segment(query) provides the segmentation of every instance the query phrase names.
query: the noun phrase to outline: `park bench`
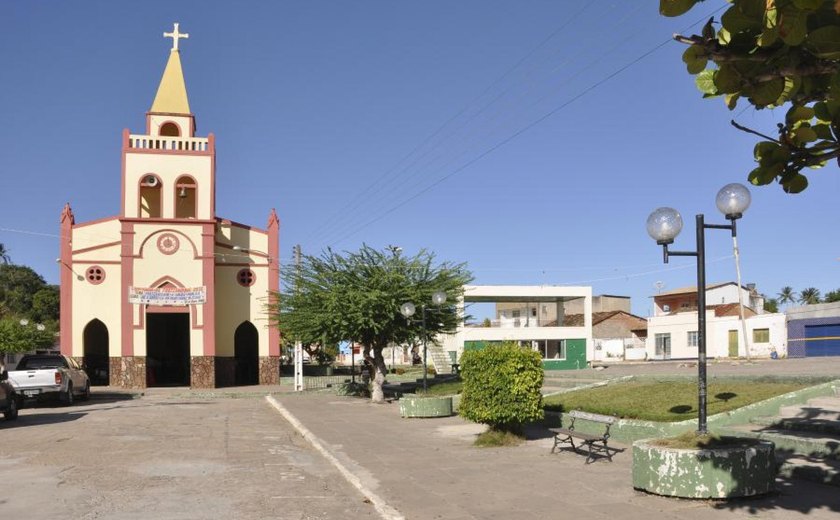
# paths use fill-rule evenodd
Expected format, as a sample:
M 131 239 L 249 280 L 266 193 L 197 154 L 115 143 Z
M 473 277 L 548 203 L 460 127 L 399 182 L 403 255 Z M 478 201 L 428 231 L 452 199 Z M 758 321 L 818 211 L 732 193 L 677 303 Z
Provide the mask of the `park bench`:
M 576 438 L 584 445 L 588 446 L 588 452 L 586 462 L 587 464 L 594 460 L 595 453 L 604 453 L 610 461 L 612 461 L 611 454 L 607 446 L 607 442 L 610 436 L 609 430 L 611 426 L 618 418 L 609 416 L 585 412 L 575 410 L 563 415 L 565 420 L 566 416 L 571 419 L 568 427 L 560 428 L 549 428 L 554 434 L 554 444 L 551 451 L 552 454 L 558 446 L 568 443 L 574 451 L 578 451 L 575 441 Z M 575 430 L 575 422 L 580 420 L 604 424 L 604 431 L 602 435 L 596 435 L 580 432 Z

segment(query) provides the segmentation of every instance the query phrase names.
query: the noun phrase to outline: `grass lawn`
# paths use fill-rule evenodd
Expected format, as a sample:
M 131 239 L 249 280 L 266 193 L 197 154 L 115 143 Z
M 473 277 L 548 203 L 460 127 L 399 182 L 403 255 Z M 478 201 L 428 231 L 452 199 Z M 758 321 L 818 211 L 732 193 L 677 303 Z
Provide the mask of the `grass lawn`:
M 422 388 L 418 388 L 416 395 L 440 396 L 460 394 L 463 386 L 463 381 L 457 380 L 459 381 L 454 381 L 434 384 L 428 387 L 428 391 L 424 394 Z
M 580 410 L 625 418 L 669 422 L 687 420 L 697 418 L 698 386 L 696 380 L 680 381 L 633 381 L 551 396 L 544 399 L 544 405 L 547 410 L 560 411 Z M 707 412 L 710 416 L 813 385 L 808 383 L 791 381 L 710 380 L 707 389 Z

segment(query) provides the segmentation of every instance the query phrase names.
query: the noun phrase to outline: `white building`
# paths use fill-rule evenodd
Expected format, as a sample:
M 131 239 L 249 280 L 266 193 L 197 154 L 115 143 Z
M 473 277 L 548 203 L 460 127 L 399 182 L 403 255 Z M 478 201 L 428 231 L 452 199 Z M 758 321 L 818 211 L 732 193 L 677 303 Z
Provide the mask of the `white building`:
M 698 355 L 698 314 L 697 310 L 650 317 L 648 321 L 648 335 L 645 348 L 648 359 L 696 359 Z M 745 357 L 747 352 L 738 311 L 737 305 L 728 304 L 706 308 L 707 341 L 706 349 L 708 358 Z M 746 321 L 750 357 L 769 357 L 774 350 L 781 358 L 787 354 L 787 336 L 785 324 L 785 315 L 781 313 L 769 313 L 758 315 L 748 311 Z
M 472 303 L 486 303 L 503 304 L 511 310 L 510 314 L 488 323 L 462 324 L 454 335 L 445 336 L 442 347 L 458 360 L 464 350 L 484 348 L 487 344 L 508 341 L 517 341 L 539 351 L 543 357 L 543 366 L 550 370 L 586 368 L 594 357 L 594 346 L 592 338 L 592 287 L 542 286 L 466 286 L 463 298 L 458 304 L 463 315 L 464 305 Z M 584 318 L 583 323 L 575 326 L 566 326 L 557 318 L 564 315 L 564 305 L 574 301 L 580 303 Z M 527 309 L 524 314 L 520 311 L 518 317 L 514 317 L 512 309 Z

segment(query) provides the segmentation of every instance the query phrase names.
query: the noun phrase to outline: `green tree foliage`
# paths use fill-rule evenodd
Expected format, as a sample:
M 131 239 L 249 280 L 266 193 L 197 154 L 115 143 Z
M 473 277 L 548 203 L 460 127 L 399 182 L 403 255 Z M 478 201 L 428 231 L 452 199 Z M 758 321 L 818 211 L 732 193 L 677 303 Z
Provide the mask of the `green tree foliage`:
M 358 252 L 339 254 L 329 249 L 320 256 L 303 256 L 300 268 L 290 267 L 284 270 L 285 291 L 277 297 L 272 314 L 286 340 L 335 345 L 342 341 L 351 341 L 361 344 L 373 384 L 372 401 L 383 402 L 382 386 L 387 370 L 381 351 L 391 343 L 400 344 L 411 343 L 422 337 L 420 319 L 421 305 L 428 304 L 426 329 L 429 341 L 438 334 L 454 332 L 460 320 L 454 303 L 472 277 L 463 264 L 436 263 L 433 253 L 422 251 L 415 256 L 405 256 L 396 251 L 379 251 L 364 245 Z M 400 314 L 400 305 L 410 301 L 418 307 L 416 319 L 408 320 Z M 441 290 L 447 294 L 447 306 L 432 308 L 432 294 Z
M 17 265 L 8 265 L 0 264 L 0 301 L 10 314 L 29 317 L 33 306 L 34 295 L 46 286 L 44 279 L 29 267 Z
M 512 342 L 495 345 L 490 345 L 480 350 L 465 351 L 461 358 L 461 376 L 464 382 L 459 414 L 469 420 L 488 425 L 494 430 L 517 432 L 522 424 L 541 419 L 543 415 L 541 389 L 544 375 L 541 356 L 538 352 L 525 349 Z
M 60 300 L 59 287 L 54 285 L 46 285 L 33 295 L 31 311 L 29 315 L 32 319 L 40 322 L 57 321 L 59 317 Z
M 54 324 L 37 324 L 31 321 L 24 320 L 23 324 L 19 319 L 11 317 L 0 319 L 0 352 L 9 353 L 25 352 L 52 346 L 55 341 L 55 329 Z
M 823 302 L 828 303 L 836 302 L 840 301 L 840 289 L 835 290 L 827 292 L 824 297 Z
M 784 286 L 778 294 L 778 299 L 779 303 L 786 304 L 792 303 L 796 301 L 797 297 L 795 292 L 793 288 L 789 286 Z
M 765 312 L 774 313 L 779 312 L 779 303 L 777 299 L 774 298 L 764 299 L 764 305 L 763 307 Z
M 0 262 L 3 264 L 7 265 L 11 263 L 11 259 L 8 251 L 4 245 L 4 244 L 0 243 Z
M 819 289 L 812 287 L 804 289 L 800 292 L 798 300 L 801 304 L 807 305 L 820 303 L 820 293 Z
M 728 109 L 734 110 L 739 100 L 743 99 L 757 109 L 789 106 L 784 121 L 778 123 L 778 137 L 768 136 L 731 121 L 737 128 L 764 138 L 754 147 L 754 158 L 758 164 L 747 177 L 754 186 L 778 182 L 787 193 L 799 193 L 808 187 L 808 179 L 801 173 L 804 168 L 819 168 L 831 161 L 840 161 L 840 3 L 833 0 L 730 0 L 731 6 L 722 15 L 719 24 L 710 19 L 699 35 L 686 36 L 675 35 L 676 40 L 689 45 L 682 56 L 689 73 L 696 76 L 697 86 L 705 97 L 723 96 Z M 679 16 L 690 10 L 699 0 L 660 0 L 660 13 L 666 16 Z

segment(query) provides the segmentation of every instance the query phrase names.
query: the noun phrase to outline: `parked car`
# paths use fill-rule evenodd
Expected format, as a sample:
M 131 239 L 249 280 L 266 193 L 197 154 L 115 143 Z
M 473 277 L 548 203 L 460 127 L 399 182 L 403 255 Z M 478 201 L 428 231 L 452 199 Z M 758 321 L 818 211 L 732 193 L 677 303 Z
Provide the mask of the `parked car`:
M 69 405 L 74 403 L 77 396 L 84 400 L 88 399 L 90 395 L 90 381 L 84 370 L 71 357 L 55 354 L 37 354 L 24 356 L 19 362 L 15 370 L 8 373 L 9 380 L 15 388 L 16 392 L 25 399 L 44 399 L 57 398 L 62 402 Z
M 6 420 L 13 420 L 17 419 L 21 401 L 14 388 L 8 380 L 8 373 L 4 368 L 0 374 L 0 411 L 2 411 Z

